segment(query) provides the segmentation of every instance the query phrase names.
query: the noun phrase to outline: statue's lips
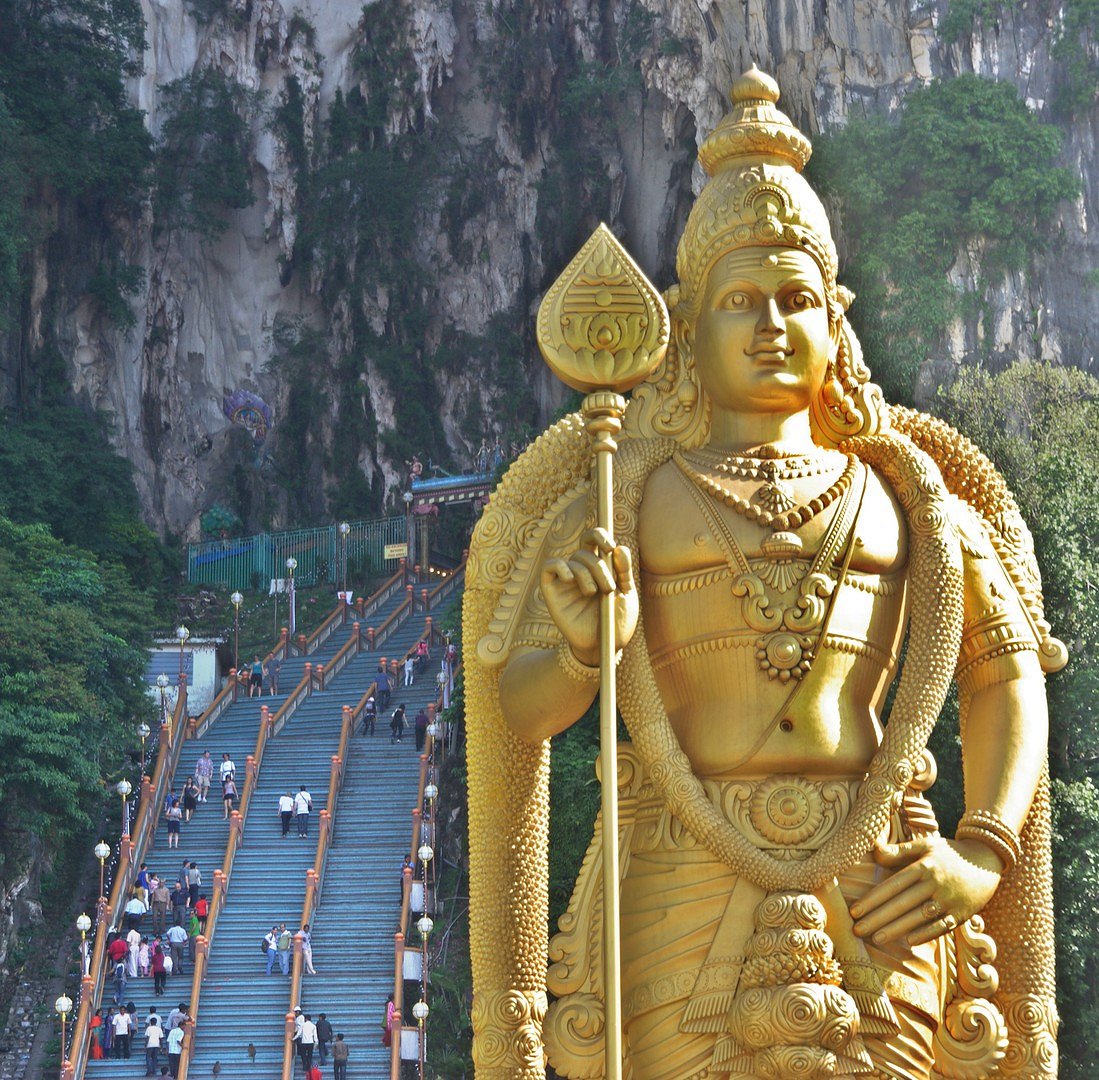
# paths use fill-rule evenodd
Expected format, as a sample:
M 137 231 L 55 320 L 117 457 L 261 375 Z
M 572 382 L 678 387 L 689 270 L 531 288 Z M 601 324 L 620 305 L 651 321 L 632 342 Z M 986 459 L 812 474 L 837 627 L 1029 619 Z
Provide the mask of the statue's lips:
M 751 358 L 756 366 L 764 368 L 785 368 L 787 364 L 787 358 L 791 355 L 792 350 L 779 346 L 766 346 L 746 350 L 746 355 Z

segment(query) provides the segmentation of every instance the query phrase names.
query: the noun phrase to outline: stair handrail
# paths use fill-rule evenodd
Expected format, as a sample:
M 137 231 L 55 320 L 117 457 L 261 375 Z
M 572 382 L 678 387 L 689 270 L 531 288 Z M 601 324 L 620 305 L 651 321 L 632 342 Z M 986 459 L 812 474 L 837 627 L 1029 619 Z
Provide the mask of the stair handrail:
M 402 559 L 396 571 L 387 579 L 383 582 L 371 597 L 356 606 L 360 619 L 365 619 L 368 615 L 372 614 L 396 592 L 406 584 L 409 574 L 405 560 Z
M 412 811 L 413 824 L 409 855 L 409 861 L 415 867 L 419 845 L 424 842 L 424 828 L 426 823 L 432 847 L 436 844 L 434 812 L 436 799 L 428 800 L 429 812 L 427 823 L 423 819 L 424 793 L 429 773 L 433 783 L 437 783 L 437 771 L 434 767 L 434 747 L 437 740 L 444 749 L 447 742 L 429 734 L 425 740 L 425 753 L 421 754 L 416 807 Z M 409 930 L 411 890 L 413 871 L 410 866 L 402 872 L 402 895 L 399 922 L 399 931 L 395 936 L 394 1001 L 403 1031 L 404 952 Z M 391 1080 L 400 1080 L 400 1032 L 395 1038 L 390 1037 L 393 1045 L 391 1056 Z M 442 710 L 442 689 L 440 688 L 434 704 L 428 706 L 430 723 L 438 723 L 438 717 Z M 428 868 L 434 873 L 435 861 L 434 857 L 423 869 L 424 909 L 428 908 Z M 427 981 L 427 949 L 421 948 L 421 980 Z M 429 619 L 425 634 L 432 633 Z M 455 671 L 455 678 L 462 668 L 460 662 Z M 422 1036 L 422 1030 L 418 1027 L 408 1029 L 415 1030 Z
M 152 780 L 147 785 L 143 776 L 142 793 L 132 841 L 128 832 L 121 837 L 119 860 L 109 898 L 97 906 L 95 934 L 87 973 L 82 975 L 78 1012 L 72 1027 L 68 1054 L 61 1068 L 62 1080 L 83 1077 L 90 1051 L 90 1021 L 95 1009 L 99 1008 L 106 979 L 106 938 L 114 927 L 122 907 L 131 867 L 142 861 L 155 829 L 168 776 L 174 774 L 187 733 L 187 683 L 184 675 L 180 681 L 176 703 L 170 724 L 161 724 L 160 743 Z
M 335 820 L 336 811 L 346 769 L 348 750 L 355 722 L 355 712 L 351 706 L 344 705 L 342 709 L 342 722 L 337 754 L 333 755 L 326 807 L 320 814 L 320 823 L 314 865 L 307 873 L 304 898 L 299 926 L 303 927 L 311 922 L 317 904 Z M 294 1006 L 300 1001 L 303 961 L 303 947 L 302 930 L 294 934 L 294 948 L 289 1000 L 290 1008 L 286 1015 L 282 1072 L 282 1080 L 293 1080 L 294 1065 L 293 1056 L 293 1038 L 295 1029 Z M 373 682 L 371 691 L 377 687 Z

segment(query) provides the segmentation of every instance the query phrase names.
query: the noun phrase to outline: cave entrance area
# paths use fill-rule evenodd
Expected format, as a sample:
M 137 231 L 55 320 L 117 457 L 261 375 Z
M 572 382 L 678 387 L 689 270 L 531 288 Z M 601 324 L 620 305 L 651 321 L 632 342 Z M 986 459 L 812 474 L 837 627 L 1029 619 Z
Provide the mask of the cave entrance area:
M 457 564 L 463 550 L 467 549 L 472 529 L 485 505 L 494 482 L 493 474 L 486 471 L 453 476 L 445 475 L 424 479 L 420 476 L 413 476 L 403 497 L 406 506 L 408 557 L 410 564 L 419 564 L 427 574 L 434 561 L 441 566 Z M 441 513 L 458 507 L 468 507 L 472 514 Z

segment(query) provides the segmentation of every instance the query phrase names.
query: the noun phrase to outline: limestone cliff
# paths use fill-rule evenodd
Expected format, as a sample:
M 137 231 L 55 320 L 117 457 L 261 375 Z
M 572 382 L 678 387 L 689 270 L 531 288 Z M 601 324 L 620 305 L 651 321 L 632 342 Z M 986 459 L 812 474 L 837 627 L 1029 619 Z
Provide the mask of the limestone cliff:
M 155 206 L 121 227 L 127 259 L 146 269 L 131 332 L 116 329 L 89 296 L 71 295 L 53 309 L 72 384 L 81 400 L 113 413 L 118 446 L 133 461 L 150 522 L 196 539 L 199 514 L 214 501 L 236 501 L 255 519 L 249 488 L 285 486 L 286 454 L 275 479 L 249 459 L 223 413 L 224 396 L 245 388 L 271 404 L 275 418 L 267 450 L 277 446 L 297 400 L 311 410 L 291 461 L 307 489 L 293 506 L 277 494 L 264 512 L 270 518 L 378 507 L 400 481 L 404 456 L 417 444 L 443 464 L 467 465 L 481 437 L 540 426 L 564 400 L 533 352 L 528 325 L 542 291 L 599 218 L 609 221 L 657 283 L 670 281 L 675 239 L 699 180 L 693 158 L 698 141 L 721 117 L 730 79 L 753 60 L 778 78 L 786 111 L 810 133 L 843 125 L 852 114 L 896 109 L 906 93 L 934 78 L 973 72 L 1011 82 L 1038 113 L 1049 117 L 1064 69 L 1051 54 L 1063 9 L 1040 0 L 973 6 L 985 14 L 947 43 L 941 30 L 948 3 L 857 0 L 377 0 L 362 7 L 325 0 L 206 0 L 198 13 L 187 0 L 141 0 L 148 28 L 145 73 L 130 88 L 154 135 L 163 125 L 163 85 L 211 68 L 245 90 L 253 205 L 226 213 L 228 228 L 213 240 L 157 223 Z M 1058 244 L 992 289 L 984 319 L 959 320 L 948 333 L 938 365 L 928 365 L 925 389 L 949 362 L 1030 356 L 1093 368 L 1099 328 L 1096 135 L 1099 119 L 1094 101 L 1060 122 L 1065 135 L 1062 161 L 1084 178 L 1080 197 L 1062 205 Z M 340 248 L 340 215 L 384 215 L 387 195 L 353 178 L 342 190 L 379 198 L 367 211 L 339 204 L 331 114 L 354 100 L 370 122 L 372 146 L 416 132 L 422 138 L 399 159 L 403 170 L 378 172 L 382 186 L 402 176 L 415 183 L 414 203 L 395 234 L 378 233 L 375 247 Z M 312 328 L 312 397 L 305 398 L 302 369 L 271 363 L 276 325 Z M 35 342 L 35 300 L 63 287 L 64 271 L 42 252 L 27 322 L 27 341 Z M 974 280 L 976 255 L 962 250 L 952 273 L 960 283 Z M 313 203 L 326 161 L 329 214 L 320 223 Z M 561 130 L 564 107 L 589 112 L 575 131 Z M 296 135 L 277 120 L 292 96 Z M 416 415 L 438 416 L 428 433 L 411 432 Z M 1095 63 L 1095 41 L 1084 36 L 1086 59 Z M 412 394 L 427 412 L 408 411 Z M 608 80 L 619 67 L 631 78 Z

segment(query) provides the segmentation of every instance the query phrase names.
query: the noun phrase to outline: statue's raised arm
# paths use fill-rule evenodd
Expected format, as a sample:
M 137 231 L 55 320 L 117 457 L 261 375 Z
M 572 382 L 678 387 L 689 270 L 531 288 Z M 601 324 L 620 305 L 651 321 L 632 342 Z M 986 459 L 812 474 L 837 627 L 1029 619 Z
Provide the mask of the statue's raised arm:
M 802 175 L 811 145 L 777 108 L 778 86 L 754 67 L 733 85 L 731 113 L 705 141 L 698 157 L 709 175 L 678 244 L 677 283 L 666 292 L 673 342 L 658 370 L 631 394 L 616 459 L 614 540 L 596 528 L 588 443 L 579 417 L 567 417 L 537 440 L 507 472 L 475 532 L 467 578 L 464 634 L 477 653 L 467 670 L 475 1057 L 478 1078 L 543 1078 L 546 1056 L 562 1077 L 604 1076 L 598 825 L 560 931 L 550 941 L 547 928 L 548 738 L 580 718 L 598 690 L 598 598 L 616 596 L 617 694 L 630 741 L 620 747 L 622 1006 L 626 1075 L 633 1080 L 772 1077 L 1033 1078 L 1056 1076 L 1045 677 L 1066 658 L 1045 620 L 1029 534 L 1000 475 L 970 442 L 934 418 L 885 404 L 844 314 L 854 298 L 837 280 L 837 256 L 823 206 Z M 955 679 L 961 703 L 966 812 L 953 838 L 942 837 L 927 793 L 936 776 L 927 742 Z

